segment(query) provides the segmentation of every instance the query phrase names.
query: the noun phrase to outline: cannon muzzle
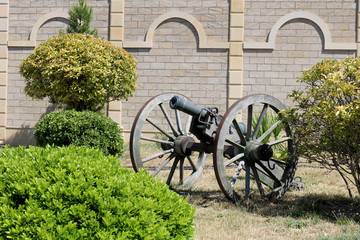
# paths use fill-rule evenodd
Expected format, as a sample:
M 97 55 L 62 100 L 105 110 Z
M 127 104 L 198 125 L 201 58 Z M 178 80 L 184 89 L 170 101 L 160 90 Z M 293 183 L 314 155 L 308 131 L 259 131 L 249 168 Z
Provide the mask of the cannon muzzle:
M 175 96 L 171 98 L 169 103 L 171 109 L 177 109 L 190 115 L 194 117 L 205 117 L 207 113 L 208 112 L 204 109 L 190 102 L 185 101 L 178 96 Z

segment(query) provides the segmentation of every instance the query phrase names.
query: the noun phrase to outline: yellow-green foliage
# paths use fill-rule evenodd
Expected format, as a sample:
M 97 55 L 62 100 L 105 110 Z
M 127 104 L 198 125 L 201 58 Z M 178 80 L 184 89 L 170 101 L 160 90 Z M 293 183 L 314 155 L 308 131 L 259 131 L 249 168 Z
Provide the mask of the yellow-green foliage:
M 23 60 L 20 66 L 20 74 L 25 77 L 26 81 L 25 93 L 35 99 L 43 99 L 48 96 L 53 102 L 65 104 L 69 109 L 98 111 L 106 102 L 115 100 L 126 99 L 132 95 L 136 87 L 136 63 L 133 57 L 124 50 L 111 44 L 105 40 L 99 39 L 91 35 L 77 34 L 61 34 L 42 43 L 35 49 L 33 53 Z
M 299 138 L 300 147 L 299 152 L 311 160 L 323 163 L 327 166 L 338 171 L 341 175 L 347 184 L 354 184 L 360 194 L 360 167 L 359 163 L 360 157 L 360 58 L 347 58 L 343 60 L 323 60 L 308 70 L 306 70 L 298 80 L 306 85 L 305 89 L 294 91 L 290 96 L 297 105 L 288 111 L 288 117 L 296 128 L 296 132 Z M 349 193 L 352 198 L 352 196 L 349 188 Z

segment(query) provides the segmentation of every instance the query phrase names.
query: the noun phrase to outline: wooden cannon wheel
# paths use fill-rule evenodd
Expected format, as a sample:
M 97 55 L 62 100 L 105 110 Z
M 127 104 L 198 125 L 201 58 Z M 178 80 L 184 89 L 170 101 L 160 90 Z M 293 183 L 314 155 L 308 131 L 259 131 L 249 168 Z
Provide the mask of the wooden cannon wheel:
M 197 181 L 201 174 L 206 160 L 206 153 L 198 153 L 188 152 L 181 148 L 186 141 L 194 142 L 195 141 L 189 131 L 192 116 L 180 111 L 169 108 L 169 101 L 175 94 L 173 93 L 164 93 L 156 96 L 147 101 L 139 111 L 134 121 L 131 132 L 130 139 L 130 155 L 133 167 L 136 172 L 141 168 L 146 169 L 153 177 L 158 177 L 164 181 L 169 185 L 172 184 L 185 188 L 189 188 Z M 176 95 L 186 101 L 190 101 L 187 97 L 177 94 Z
M 214 155 L 214 167 L 217 180 L 220 187 L 224 194 L 230 199 L 237 202 L 242 194 L 247 200 L 251 195 L 253 185 L 258 189 L 262 197 L 281 197 L 289 187 L 294 176 L 297 162 L 297 158 L 295 154 L 295 146 L 291 131 L 287 123 L 277 119 L 278 112 L 286 108 L 280 101 L 275 98 L 268 95 L 250 95 L 239 100 L 233 104 L 223 117 L 220 123 L 216 133 Z M 245 122 L 244 132 L 241 128 L 239 122 Z M 233 153 L 229 155 L 225 151 L 230 148 L 233 149 Z M 270 121 L 271 117 L 276 120 Z

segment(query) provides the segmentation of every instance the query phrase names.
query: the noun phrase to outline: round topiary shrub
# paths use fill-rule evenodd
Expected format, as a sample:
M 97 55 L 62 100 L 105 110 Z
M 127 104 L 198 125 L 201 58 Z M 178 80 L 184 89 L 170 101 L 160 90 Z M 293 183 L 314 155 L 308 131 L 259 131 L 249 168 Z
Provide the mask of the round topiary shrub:
M 69 109 L 74 109 L 80 111 L 86 110 L 97 111 L 102 108 L 106 103 L 116 100 L 127 99 L 132 95 L 135 90 L 137 77 L 136 72 L 136 62 L 132 55 L 128 53 L 123 49 L 115 46 L 105 40 L 97 38 L 91 35 L 75 33 L 71 34 L 62 34 L 55 36 L 40 44 L 27 58 L 23 60 L 20 66 L 20 73 L 25 79 L 26 86 L 24 90 L 27 95 L 35 99 L 42 99 L 49 97 L 52 102 L 63 104 Z
M 193 221 L 194 217 L 194 209 L 181 197 L 171 190 L 163 183 L 153 178 L 144 171 L 138 173 L 122 168 L 115 156 L 105 156 L 100 150 L 83 147 L 71 146 L 58 148 L 48 146 L 44 148 L 29 146 L 31 147 L 6 148 L 0 152 L 0 239 L 27 239 L 173 239 L 190 239 L 194 233 Z
M 34 135 L 37 145 L 43 147 L 47 145 L 66 146 L 70 145 L 70 144 L 78 146 L 86 146 L 101 149 L 104 154 L 121 155 L 124 149 L 123 144 L 123 140 L 119 128 L 115 122 L 108 117 L 89 111 L 78 112 L 74 110 L 66 110 L 62 111 L 58 111 L 50 113 L 44 116 L 36 126 Z

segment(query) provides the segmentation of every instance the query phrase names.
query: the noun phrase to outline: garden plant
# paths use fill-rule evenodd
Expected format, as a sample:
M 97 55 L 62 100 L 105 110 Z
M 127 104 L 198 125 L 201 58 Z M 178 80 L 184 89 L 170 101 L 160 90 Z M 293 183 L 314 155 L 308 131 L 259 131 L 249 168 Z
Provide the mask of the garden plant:
M 311 68 L 303 72 L 299 80 L 304 86 L 302 89 L 293 91 L 290 96 L 296 105 L 287 112 L 287 117 L 295 128 L 299 143 L 299 153 L 311 161 L 317 162 L 331 170 L 336 170 L 344 181 L 348 190 L 349 195 L 354 201 L 354 196 L 350 187 L 354 185 L 359 195 L 360 193 L 360 58 L 354 58 L 350 57 L 343 60 L 324 60 L 316 64 Z
M 64 110 L 50 113 L 44 116 L 36 126 L 34 135 L 37 145 L 44 147 L 47 145 L 64 146 L 72 145 L 81 146 L 85 146 L 93 148 L 98 148 L 102 150 L 104 154 L 120 155 L 124 152 L 123 139 L 118 126 L 111 118 L 89 111 L 84 111 L 80 112 L 73 110 Z
M 103 108 L 106 103 L 117 100 L 126 100 L 135 92 L 137 76 L 135 70 L 136 66 L 136 62 L 133 57 L 124 50 L 111 44 L 107 41 L 88 35 L 74 33 L 72 34 L 63 34 L 53 37 L 39 45 L 27 58 L 23 60 L 20 66 L 20 73 L 25 79 L 25 93 L 29 96 L 35 99 L 43 99 L 47 97 L 53 102 L 63 104 L 67 109 L 98 111 Z
M 74 4 L 71 9 L 70 8 L 68 12 L 69 16 L 69 25 L 66 29 L 66 33 L 75 33 L 90 34 L 96 37 L 98 37 L 98 32 L 96 28 L 92 30 L 90 30 L 90 26 L 92 19 L 93 8 L 91 7 L 86 4 L 85 0 L 79 0 L 78 4 Z
M 190 239 L 194 234 L 194 209 L 187 203 L 185 199 L 169 189 L 165 184 L 154 179 L 143 170 L 136 174 L 132 171 L 121 167 L 120 163 L 115 156 L 105 156 L 100 150 L 74 146 L 60 147 L 48 146 L 44 148 L 29 146 L 31 147 L 5 148 L 0 153 L 0 239 L 7 239 L 153 239 Z

